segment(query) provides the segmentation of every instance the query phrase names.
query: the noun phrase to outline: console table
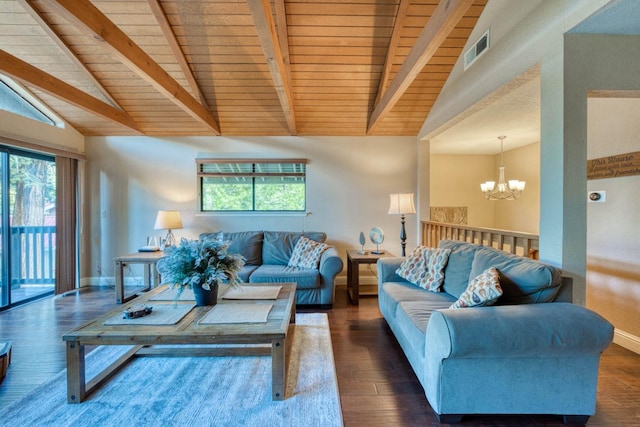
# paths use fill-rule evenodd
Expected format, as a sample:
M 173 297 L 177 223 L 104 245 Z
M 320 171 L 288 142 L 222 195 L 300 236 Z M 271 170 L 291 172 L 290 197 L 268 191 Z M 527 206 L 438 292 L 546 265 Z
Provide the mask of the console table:
M 376 264 L 378 259 L 385 257 L 392 257 L 393 255 L 386 251 L 380 251 L 383 253 L 375 254 L 371 251 L 365 251 L 365 254 L 358 254 L 358 250 L 347 250 L 347 292 L 353 305 L 359 305 L 359 297 L 360 293 L 359 288 L 359 266 L 362 264 Z
M 152 287 L 157 287 L 160 283 L 160 276 L 156 267 L 158 260 L 164 256 L 164 252 L 159 251 L 153 252 L 137 252 L 114 258 L 115 291 L 117 303 L 121 304 L 128 301 L 137 296 L 137 295 L 124 296 L 124 268 L 129 264 L 144 264 L 144 276 L 145 290 L 149 290 Z

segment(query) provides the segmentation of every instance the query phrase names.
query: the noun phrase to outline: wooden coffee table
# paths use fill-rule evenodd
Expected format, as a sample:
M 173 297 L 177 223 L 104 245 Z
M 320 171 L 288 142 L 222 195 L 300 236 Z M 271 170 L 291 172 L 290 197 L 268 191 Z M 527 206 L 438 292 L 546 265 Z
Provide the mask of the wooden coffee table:
M 200 320 L 211 310 L 211 306 L 193 308 L 177 323 L 169 325 L 104 325 L 108 321 L 122 315 L 122 311 L 133 304 L 142 303 L 161 310 L 161 305 L 194 304 L 194 301 L 148 301 L 165 290 L 168 286 L 161 286 L 86 324 L 63 335 L 63 339 L 66 343 L 67 377 L 67 403 L 80 403 L 89 394 L 105 382 L 119 369 L 135 357 L 144 355 L 185 356 L 272 355 L 272 400 L 285 400 L 286 370 L 286 343 L 289 324 L 295 322 L 296 283 L 269 283 L 268 286 L 282 286 L 276 300 L 229 300 L 221 298 L 227 288 L 222 285 L 219 291 L 218 305 L 241 304 L 273 304 L 266 322 L 250 323 L 199 324 Z M 85 345 L 135 345 L 88 383 L 85 379 Z M 237 346 L 241 344 L 270 344 L 270 346 Z M 216 347 L 192 347 L 200 344 L 214 344 Z

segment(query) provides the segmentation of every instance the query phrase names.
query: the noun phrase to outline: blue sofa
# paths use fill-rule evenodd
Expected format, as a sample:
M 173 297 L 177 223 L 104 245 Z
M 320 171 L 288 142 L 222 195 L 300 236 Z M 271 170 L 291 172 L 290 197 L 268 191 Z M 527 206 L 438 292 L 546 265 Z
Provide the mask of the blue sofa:
M 380 310 L 399 343 L 425 391 L 426 397 L 441 422 L 457 422 L 468 414 L 549 414 L 562 415 L 565 422 L 585 423 L 595 411 L 596 391 L 600 355 L 612 342 L 613 326 L 593 311 L 571 303 L 571 283 L 562 277 L 559 270 L 543 263 L 482 246 L 458 241 L 442 240 L 439 247 L 451 250 L 444 272 L 443 292 L 430 292 L 403 279 L 395 273 L 404 258 L 382 258 L 377 262 Z M 456 309 L 449 308 L 465 290 L 468 283 L 489 267 L 498 269 L 503 294 L 494 305 Z
M 296 301 L 297 305 L 317 305 L 328 308 L 333 305 L 335 293 L 335 277 L 343 270 L 343 263 L 335 248 L 331 246 L 322 253 L 318 268 L 307 269 L 287 266 L 297 242 L 301 235 L 318 242 L 325 243 L 327 235 L 323 232 L 252 231 L 232 232 L 215 232 L 200 234 L 199 239 L 221 239 L 232 242 L 229 248 L 229 253 L 240 253 L 245 259 L 245 265 L 240 274 L 242 281 L 253 284 L 260 283 L 297 282 Z

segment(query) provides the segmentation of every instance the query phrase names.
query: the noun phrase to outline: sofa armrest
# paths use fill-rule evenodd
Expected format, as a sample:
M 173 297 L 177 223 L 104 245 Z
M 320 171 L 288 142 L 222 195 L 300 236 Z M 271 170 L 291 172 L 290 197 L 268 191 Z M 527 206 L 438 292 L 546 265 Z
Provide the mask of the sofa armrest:
M 546 303 L 439 310 L 432 314 L 427 325 L 426 338 L 427 353 L 435 359 L 482 357 L 493 358 L 526 357 L 550 355 L 559 356 L 581 353 L 601 354 L 612 342 L 614 328 L 609 322 L 596 313 L 586 308 L 569 303 Z
M 386 257 L 378 259 L 377 263 L 378 283 L 379 286 L 386 282 L 409 282 L 396 274 L 396 271 L 400 266 L 404 259 L 403 257 Z
M 322 253 L 321 258 L 319 264 L 319 271 L 322 278 L 325 283 L 329 283 L 333 284 L 333 282 L 337 274 L 339 274 L 343 269 L 343 262 L 338 253 L 335 247 L 330 247 Z

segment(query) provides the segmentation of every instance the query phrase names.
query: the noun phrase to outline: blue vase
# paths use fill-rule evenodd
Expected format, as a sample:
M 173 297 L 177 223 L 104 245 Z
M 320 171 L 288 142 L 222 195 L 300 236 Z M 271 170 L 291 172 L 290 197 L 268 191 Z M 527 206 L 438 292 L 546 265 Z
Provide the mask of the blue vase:
M 217 301 L 218 289 L 218 283 L 209 287 L 212 289 L 208 290 L 204 289 L 201 285 L 193 286 L 193 290 L 196 303 L 197 306 L 211 306 L 216 305 Z

